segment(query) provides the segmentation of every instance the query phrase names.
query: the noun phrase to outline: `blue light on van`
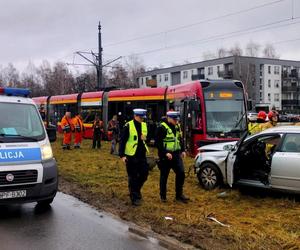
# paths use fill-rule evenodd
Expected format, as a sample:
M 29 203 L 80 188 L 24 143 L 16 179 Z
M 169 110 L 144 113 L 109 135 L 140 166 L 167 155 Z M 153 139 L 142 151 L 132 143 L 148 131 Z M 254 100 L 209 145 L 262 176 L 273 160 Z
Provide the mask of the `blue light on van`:
M 15 96 L 28 97 L 30 93 L 30 90 L 26 89 L 16 88 L 0 88 L 0 94 L 3 94 L 9 96 Z

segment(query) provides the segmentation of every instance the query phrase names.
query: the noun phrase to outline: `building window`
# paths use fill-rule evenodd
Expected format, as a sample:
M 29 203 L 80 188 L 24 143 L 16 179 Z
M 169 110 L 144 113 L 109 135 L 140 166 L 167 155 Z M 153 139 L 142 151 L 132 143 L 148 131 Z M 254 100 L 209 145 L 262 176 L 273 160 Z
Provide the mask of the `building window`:
M 269 78 L 268 83 L 268 88 L 271 88 L 271 80 Z
M 274 94 L 274 101 L 279 102 L 279 94 L 277 93 L 278 94 Z
M 145 84 L 144 83 L 144 78 L 142 76 L 141 81 L 141 85 Z
M 262 90 L 262 86 L 261 84 L 259 89 Z
M 194 70 L 192 69 L 191 71 L 191 75 L 194 75 Z
M 183 71 L 183 79 L 187 79 L 188 77 L 188 71 Z
M 162 76 L 160 74 L 159 76 L 159 82 L 163 81 L 162 80 Z
M 271 66 L 268 66 L 268 73 L 271 74 Z
M 221 72 L 220 71 L 220 66 L 217 66 L 217 73 Z
M 213 75 L 213 67 L 208 67 L 208 75 Z
M 280 67 L 278 66 L 274 66 L 274 74 L 275 74 L 279 75 L 280 71 L 279 73 Z
M 275 80 L 274 83 L 275 88 L 279 88 L 279 80 Z
M 268 101 L 271 101 L 271 95 L 272 94 L 268 93 Z
M 164 80 L 167 81 L 168 81 L 169 77 L 169 75 L 167 74 L 164 75 Z

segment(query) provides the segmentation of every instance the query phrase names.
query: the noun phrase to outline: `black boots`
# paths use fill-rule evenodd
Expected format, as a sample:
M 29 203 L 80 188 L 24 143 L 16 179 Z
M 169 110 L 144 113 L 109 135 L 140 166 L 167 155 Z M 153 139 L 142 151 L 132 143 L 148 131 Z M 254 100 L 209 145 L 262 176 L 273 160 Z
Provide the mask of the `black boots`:
M 188 203 L 188 202 L 190 199 L 182 194 L 183 195 L 177 196 L 176 197 L 176 201 L 184 203 Z

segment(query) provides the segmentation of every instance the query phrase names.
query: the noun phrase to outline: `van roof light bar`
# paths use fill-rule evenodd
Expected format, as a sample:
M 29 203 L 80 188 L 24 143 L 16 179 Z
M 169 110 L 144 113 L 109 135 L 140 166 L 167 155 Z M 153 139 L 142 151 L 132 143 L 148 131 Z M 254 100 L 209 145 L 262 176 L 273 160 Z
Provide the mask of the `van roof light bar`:
M 0 95 L 14 96 L 27 97 L 29 96 L 30 92 L 30 90 L 28 89 L 16 88 L 12 88 L 0 87 Z

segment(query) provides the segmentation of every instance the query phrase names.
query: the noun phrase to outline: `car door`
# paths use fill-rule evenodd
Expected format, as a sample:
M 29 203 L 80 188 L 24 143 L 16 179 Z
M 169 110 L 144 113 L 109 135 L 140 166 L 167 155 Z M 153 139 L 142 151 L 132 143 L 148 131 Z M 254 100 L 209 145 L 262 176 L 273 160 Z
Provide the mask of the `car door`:
M 235 147 L 230 151 L 225 161 L 226 163 L 226 175 L 227 183 L 231 188 L 234 182 L 234 166 L 236 159 L 237 154 L 241 146 L 246 138 L 248 134 L 248 132 L 245 132 L 241 138 L 237 143 Z
M 284 138 L 281 146 L 279 150 L 273 155 L 271 169 L 271 184 L 272 188 L 286 189 L 289 190 L 300 191 L 300 163 L 299 165 L 300 159 L 300 134 L 294 134 L 286 134 Z

